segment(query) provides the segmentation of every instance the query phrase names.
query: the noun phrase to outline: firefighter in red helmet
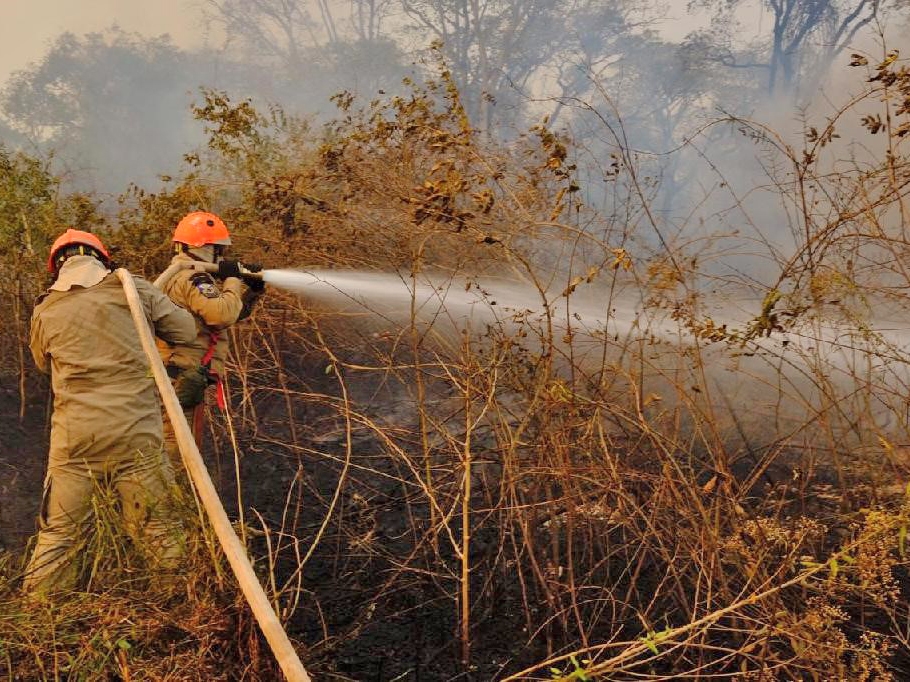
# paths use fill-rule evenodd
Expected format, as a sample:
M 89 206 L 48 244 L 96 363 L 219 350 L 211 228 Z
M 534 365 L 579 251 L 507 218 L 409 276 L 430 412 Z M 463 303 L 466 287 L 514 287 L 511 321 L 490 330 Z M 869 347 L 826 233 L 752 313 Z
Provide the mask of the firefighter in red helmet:
M 215 398 L 220 408 L 226 407 L 223 382 L 224 365 L 229 349 L 227 328 L 249 315 L 264 286 L 260 278 L 244 278 L 239 262 L 224 258 L 231 241 L 229 232 L 223 221 L 213 213 L 195 210 L 179 221 L 172 238 L 176 252 L 171 263 L 197 261 L 218 264 L 218 271 L 214 273 L 186 269 L 180 270 L 163 285 L 163 289 L 173 302 L 192 313 L 196 320 L 197 333 L 192 342 L 175 344 L 159 339 L 158 344 L 160 353 L 197 442 L 201 441 L 206 390 L 209 385 L 215 385 Z M 181 465 L 173 428 L 165 424 L 165 446 L 175 467 Z M 262 267 L 252 264 L 243 264 L 245 272 L 258 272 Z
M 112 271 L 109 253 L 98 236 L 70 228 L 53 243 L 48 260 L 48 270 L 55 278 L 48 291 L 37 300 L 30 324 L 30 349 L 38 369 L 51 375 L 54 398 L 48 465 L 37 540 L 26 571 L 24 588 L 37 593 L 74 588 L 79 574 L 78 553 L 92 514 L 91 495 L 97 486 L 110 486 L 119 497 L 119 508 L 136 545 L 156 563 L 172 563 L 182 554 L 180 523 L 172 517 L 169 491 L 174 479 L 170 463 L 162 453 L 162 424 L 157 391 L 138 337 L 120 280 Z M 196 332 L 193 318 L 144 279 L 133 278 L 148 322 L 159 337 L 176 344 L 192 342 Z

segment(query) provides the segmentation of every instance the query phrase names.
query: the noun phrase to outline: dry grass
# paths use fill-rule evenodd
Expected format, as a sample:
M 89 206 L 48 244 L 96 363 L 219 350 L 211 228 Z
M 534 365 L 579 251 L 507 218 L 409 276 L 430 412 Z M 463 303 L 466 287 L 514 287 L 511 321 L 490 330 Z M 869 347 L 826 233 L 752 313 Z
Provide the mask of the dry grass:
M 252 261 L 397 270 L 405 282 L 429 273 L 458 287 L 507 272 L 537 304 L 478 322 L 466 333 L 451 334 L 445 309 L 430 321 L 412 304 L 403 321 L 348 318 L 280 292 L 270 292 L 253 319 L 234 331 L 231 424 L 216 421 L 210 444 L 214 477 L 246 521 L 246 532 L 280 614 L 307 647 L 306 665 L 320 679 L 401 679 L 419 672 L 433 679 L 716 679 L 900 679 L 908 674 L 907 527 L 906 364 L 900 342 L 877 331 L 870 311 L 885 302 L 905 313 L 903 208 L 907 171 L 897 136 L 878 167 L 828 173 L 823 156 L 832 138 L 824 130 L 795 150 L 758 125 L 736 122 L 777 157 L 779 201 L 794 207 L 795 256 L 776 262 L 777 273 L 755 298 L 750 318 L 724 326 L 703 295 L 711 287 L 733 289 L 698 266 L 710 240 L 670 240 L 652 214 L 630 151 L 620 153 L 614 188 L 626 216 L 601 216 L 581 205 L 571 147 L 544 127 L 506 151 L 480 141 L 467 126 L 446 77 L 426 91 L 357 113 L 342 99 L 345 115 L 316 149 L 294 128 L 259 119 L 212 136 L 217 183 L 189 175 L 169 193 L 138 197 L 119 237 L 152 233 L 160 217 L 178 215 L 201 197 L 233 218 L 241 246 Z M 105 582 L 50 609 L 25 612 L 11 596 L 3 603 L 14 633 L 0 655 L 53 680 L 53 666 L 72 665 L 130 679 L 197 679 L 219 669 L 226 679 L 269 679 L 271 665 L 201 528 L 186 584 L 161 596 L 138 564 L 104 565 Z M 124 249 L 123 259 L 137 268 L 158 268 L 164 255 Z M 213 124 L 249 114 L 213 94 Z M 623 321 L 628 301 L 641 313 L 633 325 Z
M 110 491 L 99 490 L 95 500 L 96 519 L 75 553 L 80 576 L 80 590 L 37 597 L 20 593 L 17 578 L 22 569 L 21 562 L 5 555 L 0 593 L 0 671 L 10 680 L 185 680 L 274 679 L 276 669 L 256 631 L 253 617 L 230 577 L 225 559 L 216 551 L 214 534 L 202 527 L 191 499 L 182 501 L 179 515 L 187 526 L 187 556 L 179 567 L 167 572 L 150 568 L 142 552 L 131 544 Z

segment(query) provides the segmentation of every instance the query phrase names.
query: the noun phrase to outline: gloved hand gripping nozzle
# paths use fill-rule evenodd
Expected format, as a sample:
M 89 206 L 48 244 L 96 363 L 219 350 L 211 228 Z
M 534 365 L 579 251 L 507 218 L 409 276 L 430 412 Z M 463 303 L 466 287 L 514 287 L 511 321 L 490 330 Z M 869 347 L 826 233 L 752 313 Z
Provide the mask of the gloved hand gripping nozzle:
M 204 269 L 211 272 L 221 279 L 232 277 L 244 279 L 262 279 L 262 265 L 255 263 L 243 263 L 237 260 L 230 260 L 226 259 L 214 264 L 203 263 Z
M 219 261 L 216 276 L 221 279 L 225 279 L 232 277 L 242 279 L 247 286 L 255 292 L 261 292 L 264 287 L 264 283 L 262 275 L 262 266 L 257 263 L 249 263 L 245 264 L 235 260 L 226 260 Z
M 153 283 L 160 289 L 179 271 L 185 269 L 208 272 L 221 279 L 232 277 L 243 279 L 251 289 L 261 290 L 264 286 L 262 265 L 254 263 L 244 263 L 234 260 L 223 260 L 218 263 L 209 263 L 201 261 L 178 261 L 170 265 Z

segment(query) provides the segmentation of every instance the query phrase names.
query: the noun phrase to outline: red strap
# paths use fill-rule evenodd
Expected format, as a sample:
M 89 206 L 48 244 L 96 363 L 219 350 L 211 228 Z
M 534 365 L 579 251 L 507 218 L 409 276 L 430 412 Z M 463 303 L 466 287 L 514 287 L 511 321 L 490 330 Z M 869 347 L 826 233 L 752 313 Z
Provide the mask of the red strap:
M 221 411 L 226 411 L 226 402 L 224 386 L 221 376 L 215 373 L 210 371 L 210 364 L 215 352 L 220 336 L 219 331 L 213 330 L 209 330 L 209 346 L 201 360 L 201 364 L 209 370 L 209 375 L 215 377 L 216 383 L 216 403 Z
M 208 367 L 210 364 L 213 358 L 220 335 L 219 331 L 215 330 L 209 330 L 209 345 L 204 355 L 201 360 L 201 365 Z
M 224 412 L 227 406 L 225 394 L 225 389 L 224 384 L 220 375 L 216 374 L 216 383 L 215 388 L 216 402 L 220 410 Z

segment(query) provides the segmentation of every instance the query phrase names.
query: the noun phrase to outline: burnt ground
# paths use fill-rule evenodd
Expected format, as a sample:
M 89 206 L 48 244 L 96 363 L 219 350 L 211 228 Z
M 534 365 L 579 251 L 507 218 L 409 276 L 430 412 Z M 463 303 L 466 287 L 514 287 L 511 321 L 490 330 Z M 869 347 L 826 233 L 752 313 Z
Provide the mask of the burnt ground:
M 489 680 L 501 676 L 504 663 L 512 670 L 546 656 L 545 651 L 524 648 L 519 586 L 513 580 L 475 609 L 473 661 L 468 670 L 461 666 L 457 632 L 457 561 L 450 547 L 415 546 L 413 529 L 426 527 L 426 510 L 401 484 L 410 475 L 385 453 L 379 439 L 363 427 L 354 431 L 352 467 L 346 472 L 333 517 L 303 573 L 301 604 L 288 626 L 289 635 L 309 649 L 302 656 L 309 671 L 319 680 Z M 291 448 L 284 402 L 264 398 L 254 426 L 235 415 L 241 450 L 242 495 L 248 526 L 259 528 L 258 514 L 274 530 L 284 525 L 302 539 L 306 549 L 324 520 L 342 476 L 345 447 L 341 419 L 325 410 L 302 402 L 296 411 L 297 441 Z M 24 419 L 20 421 L 18 390 L 13 378 L 0 382 L 0 549 L 24 558 L 28 540 L 35 532 L 46 462 L 48 437 L 47 385 L 42 381 L 32 388 Z M 218 417 L 203 447 L 212 478 L 231 519 L 238 517 L 233 453 Z M 384 424 L 413 422 L 413 411 L 393 391 L 363 387 L 363 400 L 377 406 Z M 281 578 L 291 575 L 298 562 L 288 546 L 279 554 L 278 573 Z M 263 556 L 268 549 L 261 535 L 252 539 L 253 553 Z M 478 562 L 483 563 L 483 533 L 478 538 Z M 479 595 L 483 584 L 472 585 Z
M 505 530 L 492 517 L 488 526 L 478 523 L 472 538 L 472 595 L 479 595 L 472 604 L 471 665 L 466 669 L 461 663 L 458 629 L 458 560 L 445 541 L 434 548 L 423 541 L 430 516 L 422 497 L 409 486 L 414 476 L 374 430 L 355 425 L 351 461 L 345 471 L 344 424 L 337 411 L 323 402 L 299 397 L 291 402 L 294 432 L 290 430 L 287 401 L 264 388 L 254 394 L 255 420 L 241 403 L 233 412 L 240 448 L 240 476 L 246 524 L 254 530 L 261 528 L 259 516 L 273 532 L 284 528 L 299 539 L 301 552 L 308 551 L 319 532 L 323 534 L 302 572 L 300 603 L 288 625 L 289 635 L 303 645 L 302 659 L 316 680 L 380 682 L 402 681 L 495 680 L 547 658 L 546 636 L 528 637 L 525 605 L 531 610 L 534 622 L 541 623 L 552 609 L 533 594 L 524 595 L 513 565 L 501 558 Z M 34 531 L 46 459 L 47 435 L 46 384 L 35 384 L 24 420 L 19 420 L 18 390 L 13 379 L 0 378 L 0 548 L 20 553 Z M 414 411 L 405 387 L 349 378 L 353 402 L 384 428 L 402 449 L 416 452 Z M 203 449 L 213 479 L 231 518 L 238 518 L 234 457 L 223 422 L 217 416 Z M 638 635 L 641 626 L 636 618 L 620 622 L 613 616 L 586 633 L 593 642 Z M 302 365 L 285 367 L 295 385 L 319 393 L 332 393 L 332 379 Z M 629 585 L 616 577 L 625 567 L 610 566 L 607 558 L 588 578 L 591 584 L 610 584 L 623 592 Z M 288 541 L 276 555 L 279 582 L 293 576 L 299 560 Z M 578 641 L 570 622 L 553 627 L 551 643 L 555 650 Z M 791 480 L 792 469 L 782 466 L 768 470 L 767 490 Z M 254 556 L 264 557 L 268 549 L 264 535 L 254 532 L 251 542 Z M 639 587 L 647 593 L 649 581 L 660 579 L 646 572 L 638 577 Z M 489 507 L 479 480 L 475 508 Z M 489 467 L 487 489 L 496 487 L 497 470 Z M 905 672 L 910 666 L 901 655 L 894 668 Z M 481 437 L 474 443 L 480 451 L 485 447 Z
M 16 380 L 0 376 L 0 549 L 15 552 L 23 551 L 28 540 L 36 529 L 36 520 L 39 509 L 47 454 L 47 417 L 42 400 L 34 400 L 28 404 L 22 421 L 19 417 L 19 395 Z M 46 386 L 40 386 L 29 395 L 46 392 Z
M 391 457 L 377 433 L 358 425 L 353 430 L 351 467 L 344 471 L 345 436 L 343 420 L 330 409 L 302 402 L 296 405 L 297 440 L 295 449 L 274 442 L 290 442 L 284 405 L 261 399 L 255 433 L 242 433 L 246 453 L 241 463 L 243 496 L 248 509 L 260 513 L 273 528 L 279 528 L 299 498 L 286 496 L 300 472 L 300 515 L 294 524 L 298 536 L 311 539 L 324 519 L 340 481 L 343 487 L 330 523 L 304 573 L 302 602 L 288 630 L 312 647 L 306 666 L 317 679 L 379 681 L 394 680 L 491 680 L 501 676 L 504 667 L 514 670 L 546 657 L 546 650 L 525 647 L 520 586 L 512 579 L 475 606 L 472 663 L 466 670 L 462 665 L 458 634 L 457 585 L 452 578 L 459 566 L 451 547 L 431 548 L 419 540 L 429 525 L 429 509 L 403 482 L 414 478 L 403 464 Z M 413 451 L 419 444 L 408 441 L 417 425 L 413 405 L 400 385 L 350 382 L 351 400 L 395 435 L 400 446 Z M 236 513 L 232 457 L 225 444 L 211 441 L 207 445 L 213 477 L 219 472 L 218 483 L 230 514 Z M 481 565 L 493 559 L 493 542 L 486 549 L 482 531 L 475 535 L 476 594 L 480 594 L 488 577 Z M 296 559 L 286 552 L 281 572 L 287 575 L 296 567 Z

